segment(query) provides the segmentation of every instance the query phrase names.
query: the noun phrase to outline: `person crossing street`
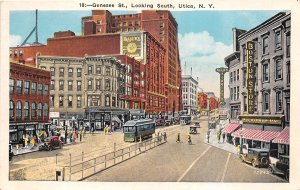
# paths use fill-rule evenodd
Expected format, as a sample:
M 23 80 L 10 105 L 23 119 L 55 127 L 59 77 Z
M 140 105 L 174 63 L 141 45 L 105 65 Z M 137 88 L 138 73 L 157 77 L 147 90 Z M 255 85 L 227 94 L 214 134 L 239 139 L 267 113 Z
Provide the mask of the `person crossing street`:
M 176 142 L 180 142 L 178 143 L 182 142 L 180 140 L 180 133 L 177 134 Z
M 188 135 L 188 144 L 191 145 L 192 143 L 191 137 L 189 133 Z

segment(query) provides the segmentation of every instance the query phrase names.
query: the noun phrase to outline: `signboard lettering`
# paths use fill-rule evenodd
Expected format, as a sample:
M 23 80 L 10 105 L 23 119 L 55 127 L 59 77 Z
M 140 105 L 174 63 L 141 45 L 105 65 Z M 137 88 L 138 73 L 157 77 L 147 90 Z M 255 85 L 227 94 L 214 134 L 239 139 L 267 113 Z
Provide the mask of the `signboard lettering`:
M 254 114 L 254 110 L 255 104 L 254 106 L 255 96 L 255 84 L 254 77 L 255 79 L 254 62 L 253 60 L 254 56 L 254 42 L 250 41 L 246 43 L 246 56 L 247 72 L 246 77 L 247 85 L 247 89 L 248 107 L 248 113 L 250 114 Z
M 222 68 L 216 68 L 216 70 L 214 70 L 220 74 L 220 103 L 221 105 L 224 104 L 224 75 L 227 71 L 228 73 L 228 68 L 220 67 Z
M 122 54 L 125 54 L 131 57 L 141 57 L 142 55 L 142 39 L 141 33 L 135 33 L 133 34 L 127 35 L 123 35 L 122 38 Z

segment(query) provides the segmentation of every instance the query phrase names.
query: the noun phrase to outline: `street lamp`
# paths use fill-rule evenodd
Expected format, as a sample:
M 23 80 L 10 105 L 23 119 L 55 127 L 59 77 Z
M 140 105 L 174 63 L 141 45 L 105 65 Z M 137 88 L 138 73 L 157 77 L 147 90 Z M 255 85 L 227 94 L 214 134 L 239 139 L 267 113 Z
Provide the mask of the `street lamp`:
M 240 154 L 243 154 L 243 150 L 242 152 L 243 148 L 243 138 L 242 140 L 243 136 L 243 130 L 242 125 L 243 127 L 243 121 L 240 121 Z

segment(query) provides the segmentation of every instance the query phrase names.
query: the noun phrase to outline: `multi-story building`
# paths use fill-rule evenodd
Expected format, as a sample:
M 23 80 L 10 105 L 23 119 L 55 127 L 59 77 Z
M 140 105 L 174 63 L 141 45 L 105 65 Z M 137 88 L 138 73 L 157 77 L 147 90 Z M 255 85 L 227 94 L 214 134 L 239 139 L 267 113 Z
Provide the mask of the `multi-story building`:
M 122 118 L 124 121 L 124 116 L 128 115 L 125 109 L 124 97 L 125 91 L 125 65 L 113 57 L 107 56 L 87 56 L 82 58 L 68 57 L 37 56 L 37 66 L 42 69 L 48 70 L 51 74 L 50 99 L 50 111 L 55 113 L 60 117 L 52 119 L 59 119 L 60 125 L 65 126 L 63 125 L 73 126 L 79 120 L 87 119 L 91 123 L 91 127 L 99 128 L 103 128 L 104 124 L 110 122 L 115 121 L 120 122 Z M 104 117 L 107 112 L 109 116 Z
M 178 26 L 176 21 L 170 11 L 142 11 L 142 13 L 121 15 L 112 15 L 108 10 L 93 10 L 91 16 L 83 17 L 82 20 L 82 34 L 88 36 L 93 34 L 116 33 L 126 32 L 143 31 L 149 32 L 164 48 L 166 51 L 164 60 L 165 62 L 164 66 L 165 68 L 164 76 L 166 96 L 166 110 L 169 112 L 177 112 L 182 110 L 181 83 L 181 69 L 179 57 L 178 40 Z
M 246 140 L 250 147 L 254 145 L 263 148 L 277 149 L 277 145 L 272 143 L 272 141 L 284 127 L 288 127 L 290 119 L 290 41 L 291 19 L 291 14 L 282 12 L 272 17 L 256 27 L 248 31 L 233 29 L 234 48 L 234 52 L 225 58 L 225 63 L 229 70 L 230 78 L 229 82 L 230 94 L 230 117 L 235 120 L 240 115 L 239 119 L 243 121 L 243 127 L 247 133 L 247 129 L 252 129 L 257 130 L 257 134 L 253 133 Z M 252 68 L 247 66 L 247 42 L 251 42 L 254 44 L 253 59 L 254 65 L 253 69 L 254 73 L 254 91 L 253 96 L 249 101 L 249 88 L 247 88 L 248 79 L 247 75 L 252 72 Z M 289 150 L 288 144 L 278 145 L 278 152 L 288 154 Z M 256 118 L 257 123 L 250 123 L 249 117 Z M 253 108 L 249 113 L 249 107 Z M 264 140 L 262 136 L 268 136 Z M 276 120 L 277 122 L 271 122 Z M 265 133 L 265 135 L 260 134 Z
M 9 139 L 13 144 L 18 143 L 22 141 L 24 135 L 28 137 L 30 136 L 32 137 L 37 135 L 40 130 L 44 130 L 48 131 L 49 124 L 49 100 L 50 72 L 29 66 L 24 65 L 17 63 L 11 62 L 10 65 L 9 94 L 10 92 L 9 113 L 9 117 L 10 121 L 9 128 Z
M 182 82 L 183 100 L 183 111 L 184 109 L 187 114 L 196 114 L 197 110 L 198 110 L 197 97 L 198 82 L 191 76 L 193 75 L 183 75 L 182 78 Z
M 198 101 L 198 109 L 199 111 L 207 109 L 207 94 L 206 96 L 205 92 L 199 92 L 197 93 Z

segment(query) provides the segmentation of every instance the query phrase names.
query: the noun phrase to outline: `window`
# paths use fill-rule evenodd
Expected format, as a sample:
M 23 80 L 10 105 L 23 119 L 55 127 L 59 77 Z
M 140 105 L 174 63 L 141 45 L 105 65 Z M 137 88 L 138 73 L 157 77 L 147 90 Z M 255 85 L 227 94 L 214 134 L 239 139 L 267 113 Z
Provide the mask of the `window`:
M 22 87 L 23 81 L 19 80 L 17 80 L 16 83 L 16 93 L 18 94 L 22 94 Z
M 88 90 L 93 90 L 93 81 L 94 80 L 90 79 L 88 81 Z
M 290 63 L 288 63 L 286 67 L 288 68 L 286 68 L 287 70 L 287 84 L 290 84 Z
M 44 117 L 47 117 L 48 115 L 48 104 L 46 103 L 44 103 L 43 112 Z
M 290 57 L 290 33 L 291 32 L 287 33 L 286 38 L 286 56 L 289 57 Z
M 234 97 L 234 102 L 236 99 L 236 87 L 234 87 L 234 93 L 233 91 Z
M 73 101 L 73 97 L 74 96 L 70 95 L 68 97 L 68 107 L 71 108 L 72 106 L 72 101 L 73 103 L 72 99 Z
M 110 75 L 111 73 L 110 74 L 111 70 L 110 72 L 110 67 L 106 67 L 106 72 L 105 70 L 106 75 Z M 129 71 L 128 70 L 128 72 L 129 72 Z
M 230 88 L 230 100 L 233 100 L 233 88 Z
M 59 80 L 59 90 L 64 90 L 64 81 L 63 80 Z
M 244 96 L 244 112 L 247 112 L 247 96 Z
M 96 90 L 101 90 L 101 81 L 102 80 L 98 79 L 96 81 Z
M 276 93 L 276 112 L 281 112 L 282 110 L 282 93 L 283 92 L 279 91 L 277 92 Z
M 49 95 L 49 89 L 48 85 L 45 84 L 44 87 L 44 94 L 45 96 Z
M 236 71 L 234 71 L 233 78 L 234 81 L 236 81 Z
M 71 91 L 73 90 L 73 81 L 68 81 L 68 90 Z
M 55 68 L 54 67 L 50 67 L 50 70 L 51 76 L 55 76 Z
M 263 82 L 265 82 L 269 81 L 269 64 L 263 64 Z
M 51 90 L 54 90 L 55 88 L 55 81 L 53 80 L 50 81 L 50 86 Z
M 36 117 L 36 103 L 33 102 L 31 105 L 31 119 L 35 119 Z
M 98 66 L 96 68 L 96 74 L 101 74 L 101 68 L 102 67 Z
M 236 75 L 237 79 L 236 79 L 238 82 L 239 78 L 239 69 L 237 69 L 237 71 Z
M 22 117 L 22 105 L 21 101 L 18 101 L 16 105 L 16 117 L 17 119 L 21 119 Z
M 105 83 L 105 90 L 108 90 L 109 92 L 110 88 L 110 80 L 106 80 Z
M 246 86 L 246 70 L 243 70 L 243 86 Z
M 277 59 L 275 62 L 275 79 L 282 79 L 282 60 L 281 59 Z
M 82 82 L 81 81 L 77 81 L 77 91 L 81 91 L 82 87 Z
M 64 103 L 64 97 L 65 96 L 61 95 L 59 97 L 59 107 L 63 107 Z
M 93 72 L 93 66 L 88 66 L 88 74 L 92 74 Z
M 24 102 L 24 119 L 29 119 L 29 102 Z
M 108 96 L 105 96 L 105 106 L 109 107 L 110 105 L 110 96 L 106 95 Z
M 42 103 L 38 103 L 38 110 L 37 115 L 39 119 L 42 118 L 42 106 L 43 108 Z
M 64 76 L 64 68 L 59 68 L 59 76 L 62 77 Z
M 54 95 L 51 95 L 50 98 L 50 107 L 54 107 Z
M 263 93 L 263 112 L 269 112 L 269 93 L 265 93 L 267 92 Z
M 68 71 L 68 77 L 73 77 L 73 68 L 69 68 Z
M 282 39 L 281 35 L 281 31 L 279 30 L 280 31 L 276 31 L 275 34 L 275 45 L 276 49 L 281 47 L 281 37 Z
M 264 36 L 266 37 L 263 37 L 263 42 L 262 40 L 263 44 L 263 54 L 265 54 L 269 53 L 268 39 L 268 36 Z
M 15 80 L 13 79 L 9 79 L 9 92 L 12 93 L 14 92 L 14 84 Z
M 32 82 L 31 87 L 31 94 L 35 95 L 36 93 L 37 84 L 34 82 Z
M 14 118 L 14 103 L 11 99 L 10 101 L 9 108 L 9 116 L 12 121 Z
M 81 108 L 81 96 L 77 96 L 77 108 Z
M 81 77 L 82 75 L 82 68 L 77 68 L 77 77 Z
M 230 81 L 232 84 L 233 80 L 233 74 L 234 73 L 230 72 Z
M 23 50 L 19 50 L 19 55 L 22 56 L 23 56 Z
M 239 100 L 239 86 L 237 86 L 237 100 Z
M 43 89 L 43 84 L 39 83 L 38 84 L 38 95 L 42 95 Z

